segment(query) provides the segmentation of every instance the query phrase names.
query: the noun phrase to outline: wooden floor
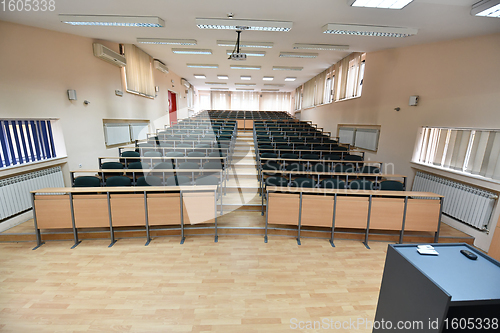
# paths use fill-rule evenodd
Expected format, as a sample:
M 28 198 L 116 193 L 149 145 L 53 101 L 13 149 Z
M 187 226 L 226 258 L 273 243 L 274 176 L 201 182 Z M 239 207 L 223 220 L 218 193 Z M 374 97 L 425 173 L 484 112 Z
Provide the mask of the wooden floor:
M 324 330 L 291 330 L 292 323 L 331 319 L 338 321 L 365 319 L 373 321 L 388 243 L 372 242 L 370 251 L 359 242 L 338 240 L 334 249 L 325 240 L 309 239 L 299 247 L 293 239 L 276 237 L 266 244 L 251 237 L 239 236 L 221 237 L 219 243 L 214 243 L 212 236 L 189 237 L 184 245 L 180 245 L 177 238 L 162 238 L 145 247 L 142 239 L 124 239 L 107 249 L 108 240 L 99 240 L 84 242 L 74 250 L 69 250 L 66 242 L 50 242 L 33 252 L 31 243 L 0 243 L 0 332 L 239 332 L 319 332 Z M 334 330 L 340 332 L 372 332 L 364 326 L 358 330 Z

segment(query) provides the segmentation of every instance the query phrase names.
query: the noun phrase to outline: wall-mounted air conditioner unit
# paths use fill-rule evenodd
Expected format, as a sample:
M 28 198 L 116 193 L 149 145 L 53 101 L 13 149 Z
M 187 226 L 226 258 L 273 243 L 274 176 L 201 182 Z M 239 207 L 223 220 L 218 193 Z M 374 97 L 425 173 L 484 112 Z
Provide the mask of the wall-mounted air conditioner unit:
M 103 44 L 93 43 L 93 49 L 94 55 L 102 60 L 103 60 L 119 67 L 125 67 L 126 65 L 126 58 L 123 56 L 102 45 Z
M 166 74 L 167 73 L 169 73 L 167 66 L 160 61 L 155 59 L 154 62 L 154 68 Z
M 181 84 L 185 86 L 185 87 L 189 89 L 191 85 L 186 79 L 182 78 L 181 79 Z

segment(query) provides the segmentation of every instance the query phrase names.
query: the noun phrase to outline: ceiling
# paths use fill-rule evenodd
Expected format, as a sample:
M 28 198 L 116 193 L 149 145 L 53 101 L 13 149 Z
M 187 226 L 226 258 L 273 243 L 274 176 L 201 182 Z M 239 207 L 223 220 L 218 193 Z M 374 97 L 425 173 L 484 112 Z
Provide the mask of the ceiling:
M 415 0 L 401 10 L 396 10 L 350 7 L 345 0 L 198 0 L 171 1 L 167 0 L 87 0 L 83 1 L 65 0 L 56 0 L 56 10 L 52 12 L 0 12 L 0 20 L 18 23 L 77 35 L 121 43 L 134 43 L 154 57 L 165 63 L 170 70 L 183 77 L 200 90 L 208 90 L 215 87 L 225 87 L 235 91 L 235 83 L 256 83 L 251 87 L 257 91 L 264 88 L 278 88 L 282 91 L 291 91 L 351 52 L 358 51 L 367 52 L 500 32 L 500 19 L 470 16 L 471 6 L 479 0 Z M 229 30 L 203 30 L 196 27 L 195 18 L 227 18 L 227 13 L 233 13 L 235 19 L 293 21 L 293 29 L 288 32 L 242 31 L 241 41 L 274 42 L 274 47 L 270 49 L 253 49 L 266 52 L 265 57 L 250 57 L 245 61 L 227 60 L 226 51 L 232 48 L 217 46 L 216 40 L 236 40 L 236 32 Z M 73 26 L 59 22 L 58 14 L 160 16 L 165 22 L 165 28 Z M 348 36 L 324 34 L 320 28 L 327 23 L 344 23 L 419 28 L 418 35 L 405 38 Z M 196 46 L 184 46 L 190 48 L 212 49 L 212 55 L 190 55 L 174 54 L 171 49 L 181 46 L 167 45 L 136 44 L 136 38 L 161 38 L 194 39 L 198 42 Z M 293 50 L 293 43 L 304 43 L 349 45 L 349 52 L 305 50 Z M 279 58 L 279 52 L 319 52 L 319 57 L 312 59 L 290 58 Z M 219 69 L 207 69 L 187 68 L 186 63 L 219 64 Z M 273 71 L 272 66 L 288 66 L 303 67 L 303 71 Z M 261 70 L 230 69 L 230 64 L 261 66 Z M 226 86 L 209 86 L 204 82 L 226 82 Z M 284 82 L 286 76 L 297 77 L 296 82 Z M 240 75 L 251 75 L 251 81 L 241 81 Z M 229 76 L 229 80 L 217 80 L 217 74 Z M 206 74 L 205 80 L 195 78 L 193 74 Z M 263 76 L 273 76 L 274 80 L 270 82 L 262 80 Z M 264 84 L 283 84 L 283 87 L 264 86 Z

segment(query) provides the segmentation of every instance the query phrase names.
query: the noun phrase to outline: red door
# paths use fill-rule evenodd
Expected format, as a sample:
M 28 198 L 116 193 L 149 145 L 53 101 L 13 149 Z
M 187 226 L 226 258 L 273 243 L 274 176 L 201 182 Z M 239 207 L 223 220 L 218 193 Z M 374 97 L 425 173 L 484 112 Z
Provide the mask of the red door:
M 168 91 L 169 111 L 169 115 L 170 125 L 178 123 L 177 122 L 177 115 L 176 110 L 177 112 L 176 97 L 176 93 L 169 91 Z

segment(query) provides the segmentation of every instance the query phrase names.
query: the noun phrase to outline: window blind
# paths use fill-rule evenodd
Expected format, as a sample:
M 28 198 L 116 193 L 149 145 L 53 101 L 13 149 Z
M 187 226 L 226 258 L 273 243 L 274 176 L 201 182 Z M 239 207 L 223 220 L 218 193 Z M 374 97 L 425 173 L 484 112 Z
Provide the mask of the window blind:
M 129 124 L 107 123 L 104 124 L 105 132 L 105 141 L 108 146 L 127 143 L 131 143 L 131 135 L 130 131 Z
M 357 128 L 355 134 L 355 139 L 354 146 L 363 149 L 374 151 L 378 150 L 379 132 L 381 132 L 377 129 L 365 128 Z
M 146 97 L 153 98 L 155 97 L 155 90 L 153 74 L 153 58 L 141 49 L 132 44 L 124 44 L 124 51 L 127 62 L 127 66 L 125 67 L 126 85 L 126 90 L 129 92 L 141 95 Z
M 6 167 L 44 160 L 57 157 L 54 143 L 51 120 L 2 120 L 0 123 L 0 141 L 1 145 L 0 152 L 0 167 Z

